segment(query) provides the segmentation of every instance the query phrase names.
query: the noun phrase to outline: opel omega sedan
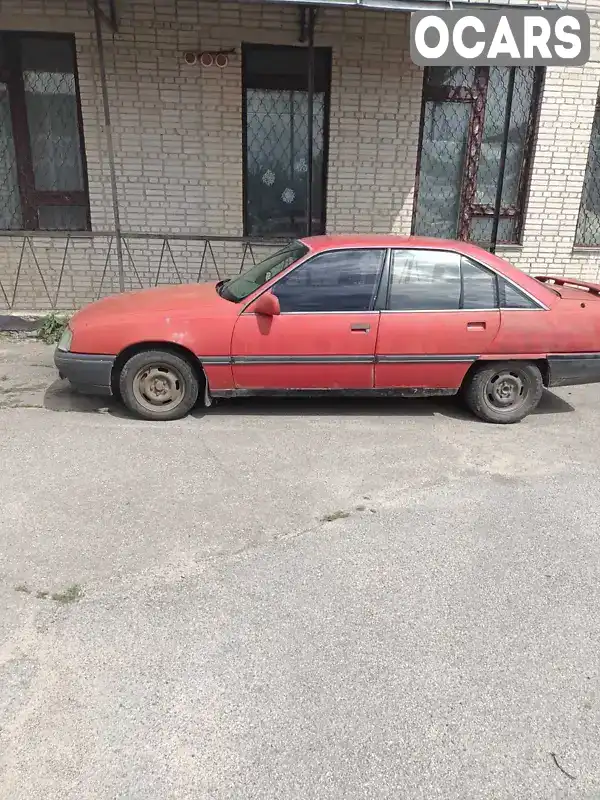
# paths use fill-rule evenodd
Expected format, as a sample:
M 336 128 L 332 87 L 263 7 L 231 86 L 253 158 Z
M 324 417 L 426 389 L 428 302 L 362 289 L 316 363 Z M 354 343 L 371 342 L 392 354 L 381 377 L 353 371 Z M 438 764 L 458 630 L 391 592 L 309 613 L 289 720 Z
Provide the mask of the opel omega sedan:
M 259 394 L 332 393 L 397 396 L 462 395 L 469 408 L 481 419 L 496 423 L 516 423 L 536 408 L 544 388 L 600 381 L 600 286 L 566 278 L 529 276 L 489 252 L 464 242 L 393 236 L 322 236 L 295 241 L 233 279 L 201 284 L 158 287 L 105 298 L 82 309 L 72 318 L 56 350 L 55 362 L 60 374 L 81 392 L 117 396 L 134 414 L 149 420 L 171 420 L 185 416 L 199 401 L 209 406 L 214 398 Z

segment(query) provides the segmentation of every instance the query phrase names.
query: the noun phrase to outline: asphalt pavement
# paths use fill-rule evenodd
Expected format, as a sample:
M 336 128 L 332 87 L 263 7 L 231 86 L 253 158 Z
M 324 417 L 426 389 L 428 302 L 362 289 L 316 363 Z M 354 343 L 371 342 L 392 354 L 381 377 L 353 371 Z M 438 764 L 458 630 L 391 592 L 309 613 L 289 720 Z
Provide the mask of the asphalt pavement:
M 469 417 L 454 400 L 230 401 L 170 424 L 132 420 L 118 406 L 74 395 L 52 370 L 51 349 L 37 342 L 0 340 L 0 797 L 12 800 L 254 800 L 392 799 L 397 800 L 576 800 L 600 798 L 600 385 L 547 392 L 537 413 L 516 426 L 491 426 Z

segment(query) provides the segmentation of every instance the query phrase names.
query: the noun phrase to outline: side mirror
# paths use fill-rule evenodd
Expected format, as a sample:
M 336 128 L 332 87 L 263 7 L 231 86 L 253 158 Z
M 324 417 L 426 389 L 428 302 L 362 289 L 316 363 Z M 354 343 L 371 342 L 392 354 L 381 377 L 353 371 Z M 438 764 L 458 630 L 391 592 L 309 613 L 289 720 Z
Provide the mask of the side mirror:
M 260 296 L 255 302 L 250 309 L 253 313 L 271 317 L 276 316 L 280 314 L 280 304 L 278 299 L 272 292 L 268 291 Z

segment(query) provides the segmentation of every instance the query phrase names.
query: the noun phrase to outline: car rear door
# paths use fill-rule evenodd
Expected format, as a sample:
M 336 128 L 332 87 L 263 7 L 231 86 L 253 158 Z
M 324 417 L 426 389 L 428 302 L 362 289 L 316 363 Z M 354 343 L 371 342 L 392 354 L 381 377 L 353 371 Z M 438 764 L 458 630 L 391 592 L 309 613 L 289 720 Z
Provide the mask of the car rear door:
M 280 303 L 281 314 L 271 317 L 252 313 L 252 304 L 238 317 L 232 337 L 232 361 L 235 386 L 242 389 L 290 390 L 313 389 L 373 389 L 375 352 L 380 314 L 374 307 L 386 250 L 353 248 L 333 250 L 317 254 L 290 271 L 270 288 Z
M 395 249 L 391 251 L 388 289 L 382 312 L 376 353 L 375 388 L 401 388 L 451 390 L 458 389 L 470 365 L 480 356 L 489 352 L 500 327 L 496 278 L 494 273 L 455 252 L 435 249 Z

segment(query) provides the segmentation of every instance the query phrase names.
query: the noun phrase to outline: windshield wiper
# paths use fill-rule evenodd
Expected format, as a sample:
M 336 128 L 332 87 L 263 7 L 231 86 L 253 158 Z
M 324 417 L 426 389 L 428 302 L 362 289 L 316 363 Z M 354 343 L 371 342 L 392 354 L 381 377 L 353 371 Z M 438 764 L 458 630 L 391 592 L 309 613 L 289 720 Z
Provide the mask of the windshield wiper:
M 234 297 L 230 296 L 225 293 L 226 288 L 228 283 L 229 283 L 234 279 L 225 279 L 218 282 L 216 288 L 217 294 L 224 299 L 230 302 L 237 302 Z
M 222 291 L 224 287 L 231 279 L 224 279 L 216 283 L 216 290 L 218 295 L 222 297 Z

